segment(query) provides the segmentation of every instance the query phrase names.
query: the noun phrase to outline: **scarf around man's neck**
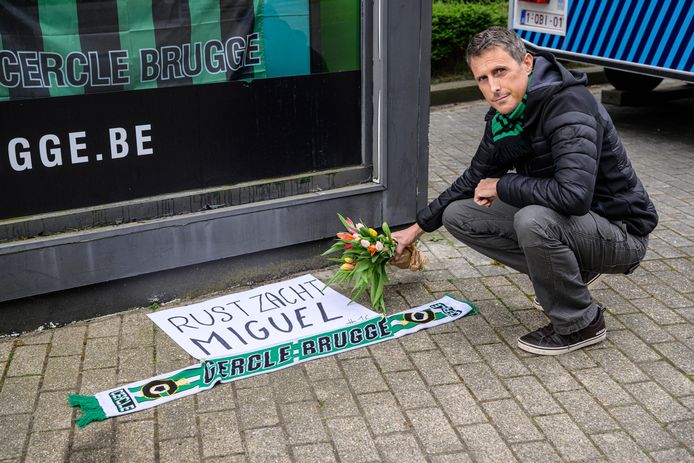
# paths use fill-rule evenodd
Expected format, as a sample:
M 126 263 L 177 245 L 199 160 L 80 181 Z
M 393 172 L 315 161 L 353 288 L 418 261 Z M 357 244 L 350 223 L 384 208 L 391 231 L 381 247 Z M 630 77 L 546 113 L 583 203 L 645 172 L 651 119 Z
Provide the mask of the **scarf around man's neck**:
M 496 162 L 506 164 L 515 162 L 528 154 L 532 151 L 531 147 L 527 141 L 522 137 L 528 94 L 527 90 L 518 106 L 509 114 L 505 115 L 498 112 L 493 116 L 491 123 L 492 136 L 495 147 L 495 158 Z M 532 78 L 531 73 L 528 80 L 528 89 Z

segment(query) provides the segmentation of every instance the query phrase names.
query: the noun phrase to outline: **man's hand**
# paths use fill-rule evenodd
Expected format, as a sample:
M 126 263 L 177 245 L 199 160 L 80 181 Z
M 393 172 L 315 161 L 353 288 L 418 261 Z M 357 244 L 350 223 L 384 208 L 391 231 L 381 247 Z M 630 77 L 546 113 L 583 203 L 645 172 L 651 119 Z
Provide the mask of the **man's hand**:
M 497 191 L 496 186 L 500 178 L 487 178 L 481 180 L 475 190 L 474 197 L 474 202 L 481 206 L 487 207 L 491 207 L 492 201 L 497 198 Z
M 393 238 L 397 242 L 396 253 L 396 257 L 399 257 L 405 248 L 409 245 L 415 242 L 424 232 L 419 225 L 416 223 L 405 229 L 391 233 Z

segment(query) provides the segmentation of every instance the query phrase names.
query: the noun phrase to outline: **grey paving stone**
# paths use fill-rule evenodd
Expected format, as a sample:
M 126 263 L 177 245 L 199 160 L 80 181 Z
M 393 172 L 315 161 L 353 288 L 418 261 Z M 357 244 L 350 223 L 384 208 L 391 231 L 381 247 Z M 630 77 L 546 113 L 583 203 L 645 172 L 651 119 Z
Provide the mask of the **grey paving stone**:
M 478 424 L 467 426 L 459 427 L 458 430 L 476 462 L 485 463 L 492 463 L 513 462 L 517 461 L 508 446 L 506 445 L 497 432 L 490 424 Z
M 392 393 L 388 391 L 369 394 L 358 395 L 358 399 L 366 419 L 371 427 L 373 434 L 377 435 L 386 433 L 406 431 L 408 426 L 404 415 L 400 410 Z
M 313 443 L 328 440 L 328 435 L 321 419 L 321 416 L 317 402 L 299 402 L 284 404 L 280 406 L 280 410 L 285 429 L 288 436 L 288 442 L 291 444 L 300 444 Z
M 644 462 L 648 463 L 650 460 L 638 446 L 629 436 L 622 432 L 612 432 L 593 436 L 593 439 L 611 461 L 640 462 Z
M 191 396 L 182 398 L 165 403 L 157 407 L 158 438 L 161 440 L 167 440 L 171 439 L 184 440 L 189 437 L 196 436 L 199 434 L 197 426 L 196 417 L 195 398 Z M 212 391 L 208 391 L 201 395 L 205 395 Z
M 504 344 L 477 345 L 477 349 L 486 362 L 494 371 L 498 376 L 503 378 L 507 377 L 518 376 L 529 374 L 529 371 L 523 364 L 514 354 L 512 350 Z
M 247 454 L 249 462 L 253 463 L 258 462 L 278 463 L 285 462 L 291 462 L 288 448 L 286 443 L 287 439 L 281 427 L 272 427 L 270 428 L 265 428 L 249 430 L 244 433 L 245 437 L 246 446 L 248 450 Z
M 330 444 L 324 443 L 319 443 L 317 444 L 312 444 L 292 447 L 292 452 L 294 456 L 294 461 L 298 462 L 313 463 L 330 463 L 337 462 L 334 450 Z
M 49 357 L 46 365 L 41 388 L 45 390 L 73 389 L 77 387 L 79 376 L 79 372 L 81 361 L 80 356 L 67 356 L 65 357 Z
M 529 368 L 539 379 L 546 388 L 551 392 L 557 392 L 573 390 L 577 389 L 581 387 L 563 366 L 555 358 L 551 357 L 536 356 L 526 359 L 525 363 Z
M 42 344 L 37 345 L 16 346 L 12 360 L 7 371 L 7 376 L 40 375 L 43 370 L 45 357 L 47 356 L 48 345 Z
M 157 353 L 156 359 L 157 363 L 167 363 L 174 362 L 181 359 L 186 359 L 185 364 L 189 365 L 195 363 L 185 351 L 171 338 L 162 331 L 157 329 L 154 334 L 154 346 Z
M 397 289 L 401 296 L 405 299 L 408 304 L 408 306 L 413 308 L 427 303 L 431 301 L 431 297 L 424 284 L 418 282 L 416 283 L 406 283 L 398 285 Z
M 110 453 L 112 443 L 115 438 L 115 434 L 114 430 L 117 420 L 94 421 L 84 428 L 76 428 L 73 435 L 71 444 L 70 451 L 92 450 L 107 447 Z
M 668 431 L 673 434 L 675 438 L 682 442 L 689 450 L 694 449 L 694 421 L 690 420 L 685 421 L 667 424 Z
M 195 400 L 197 403 L 197 410 L 202 413 L 219 410 L 227 410 L 236 408 L 236 402 L 234 390 L 232 384 L 218 384 L 203 394 L 195 394 Z M 239 391 L 243 391 L 247 388 L 239 389 Z
M 412 462 L 415 463 L 420 462 L 425 463 L 426 460 L 413 435 L 409 434 L 389 434 L 391 435 L 379 436 L 376 439 L 376 443 L 384 457 L 382 461 L 392 463 Z
M 273 388 L 275 395 L 275 399 L 280 403 L 285 403 L 309 400 L 313 399 L 310 384 L 307 379 L 305 372 L 302 368 L 288 368 L 275 372 L 269 375 L 270 382 Z
M 364 420 L 359 417 L 352 417 L 350 418 L 339 418 L 328 420 L 327 424 L 338 454 L 339 461 L 350 463 L 375 462 L 381 459 L 375 444 L 368 431 Z
M 583 350 L 578 350 L 565 354 L 557 356 L 556 360 L 569 372 L 574 372 L 578 370 L 596 367 L 597 365 L 587 353 Z
M 662 358 L 660 354 L 659 354 L 630 331 L 609 332 L 608 337 L 609 341 L 613 344 L 627 357 L 631 360 L 638 363 L 641 362 L 654 361 Z
M 510 443 L 537 440 L 541 440 L 543 436 L 530 419 L 513 399 L 507 399 L 498 401 L 488 402 L 482 404 L 485 410 L 501 433 L 505 441 Z
M 21 413 L 30 413 L 34 411 L 35 400 L 38 393 L 39 383 L 41 378 L 38 376 L 30 376 L 28 377 L 19 377 L 5 378 L 4 383 L 0 392 L 0 415 L 7 415 Z
M 455 365 L 480 361 L 481 357 L 463 335 L 460 331 L 431 336 L 450 364 Z
M 303 366 L 307 374 L 310 381 L 318 381 L 341 378 L 343 376 L 335 357 L 331 356 L 305 363 Z
M 81 451 L 75 451 L 70 454 L 70 463 L 88 463 L 107 462 L 111 461 L 112 453 L 111 448 L 102 448 L 100 449 L 92 449 Z
M 492 371 L 489 366 L 483 363 L 475 363 L 461 365 L 457 367 L 457 371 L 474 396 L 479 400 L 491 400 L 511 397 L 508 391 Z
M 519 443 L 511 446 L 512 450 L 518 455 L 519 460 L 524 463 L 561 463 L 562 461 L 557 453 L 548 442 L 544 441 L 537 442 Z
M 426 408 L 422 409 L 410 410 L 406 412 L 416 434 L 422 443 L 423 449 L 427 454 L 444 453 L 464 450 L 464 449 L 455 431 L 451 426 L 445 416 L 442 410 L 438 408 Z
M 620 424 L 622 429 L 629 433 L 642 448 L 651 451 L 675 447 L 677 443 L 665 429 L 662 425 L 657 422 L 645 409 L 638 405 L 632 405 L 630 406 L 613 408 L 610 411 Z
M 106 368 L 104 369 L 86 370 L 81 373 L 81 383 L 79 393 L 83 395 L 91 395 L 116 387 L 117 383 L 116 378 L 116 368 Z
M 664 328 L 671 334 L 679 341 L 683 344 L 691 349 L 694 349 L 694 325 L 687 323 L 685 323 L 667 326 Z
M 683 344 L 679 342 L 672 342 L 668 343 L 655 344 L 654 347 L 668 360 L 675 366 L 686 373 L 690 375 L 694 374 L 694 351 L 688 348 Z
M 541 416 L 536 417 L 535 420 L 549 440 L 555 447 L 563 458 L 567 460 L 580 460 L 600 457 L 599 453 L 588 438 L 571 420 L 568 415 L 560 414 L 561 415 Z
M 371 358 L 362 358 L 358 359 L 346 360 L 340 362 L 347 378 L 354 391 L 358 394 L 363 393 L 382 391 L 387 390 L 387 386 L 383 378 L 377 368 L 375 364 Z
M 69 429 L 71 426 L 72 409 L 67 403 L 67 391 L 57 391 L 53 392 L 44 392 L 39 395 L 38 404 L 33 416 L 33 420 L 32 431 L 48 431 L 62 429 Z
M 446 414 L 453 425 L 463 425 L 486 422 L 487 418 L 466 387 L 462 384 L 436 386 L 431 389 Z
M 456 453 L 437 455 L 433 455 L 428 458 L 431 463 L 471 463 L 472 461 L 467 453 L 461 452 Z
M 418 407 L 435 406 L 436 402 L 425 385 L 419 374 L 415 371 L 404 371 L 385 374 L 387 382 L 400 405 L 404 409 L 408 409 Z
M 93 320 L 88 323 L 87 334 L 88 339 L 89 338 L 117 336 L 120 334 L 121 320 L 121 315 L 111 315 Z
M 193 462 L 200 460 L 200 455 L 199 442 L 197 438 L 187 437 L 189 438 L 180 438 L 169 440 L 161 440 L 159 443 L 159 460 L 163 463 L 177 463 L 185 461 Z
M 474 346 L 485 344 L 499 343 L 501 340 L 494 330 L 483 317 L 477 315 L 465 317 L 453 323 L 460 328 L 460 329 L 470 343 Z
M 619 384 L 612 380 L 604 370 L 599 368 L 582 370 L 576 372 L 575 374 L 579 380 L 593 396 L 602 404 L 606 406 L 630 404 L 634 401 L 622 388 Z
M 426 331 L 422 331 L 402 337 L 398 341 L 406 352 L 417 352 L 436 349 L 436 345 L 435 345 Z
M 228 411 L 217 411 L 198 415 L 199 420 L 203 455 L 205 457 L 220 456 L 245 452 L 235 411 L 231 410 Z
M 35 433 L 31 434 L 25 460 L 24 461 L 28 463 L 47 463 L 54 462 L 59 463 L 65 461 L 67 456 L 69 434 L 70 430 L 63 430 L 59 431 L 55 431 Z
M 619 383 L 628 383 L 648 380 L 648 376 L 643 373 L 635 364 L 628 359 L 618 350 L 609 348 L 589 350 L 586 352 L 614 379 Z
M 148 420 L 146 421 L 137 421 L 125 423 L 120 423 L 116 426 L 115 449 L 115 461 L 124 463 L 145 462 L 155 461 L 154 430 L 154 423 Z
M 480 311 L 480 314 L 491 326 L 496 328 L 516 325 L 520 323 L 518 319 L 513 314 L 500 300 L 487 300 L 485 301 L 479 301 L 477 305 Z
M 535 377 L 531 376 L 525 377 L 509 378 L 504 381 L 513 395 L 530 415 L 536 415 L 558 413 L 562 412 L 561 408 Z
M 459 378 L 444 356 L 443 357 L 438 349 L 437 351 L 415 352 L 411 354 L 412 359 L 425 381 L 430 386 L 435 385 L 457 383 L 459 382 Z
M 643 314 L 629 314 L 627 315 L 619 315 L 618 319 L 633 332 L 647 343 L 659 343 L 673 341 L 674 339 L 671 335 L 652 320 Z
M 668 392 L 676 396 L 684 396 L 694 394 L 694 381 L 684 373 L 664 361 L 659 362 L 645 363 L 640 366 L 649 376 Z
M 240 389 L 237 392 L 239 427 L 243 430 L 260 427 L 273 426 L 278 425 L 280 420 L 277 410 L 277 405 L 274 400 L 273 390 L 269 387 L 258 387 L 260 388 Z
M 85 349 L 83 364 L 82 369 L 91 369 L 113 367 L 117 366 L 118 357 L 117 353 L 118 343 L 118 338 L 114 337 L 106 337 L 102 338 L 94 338 L 88 339 Z
M 117 378 L 119 383 L 128 383 L 146 379 L 154 375 L 154 349 L 150 346 L 143 346 L 141 347 L 128 349 L 119 351 L 118 360 L 118 376 Z
M 314 390 L 319 403 L 319 407 L 323 416 L 329 418 L 358 415 L 359 411 L 356 402 L 347 384 L 346 380 L 342 379 L 338 380 L 331 380 L 318 382 L 313 385 Z
M 694 417 L 694 413 L 681 405 L 654 382 L 645 382 L 643 383 L 629 384 L 625 386 L 634 397 L 661 422 L 669 422 L 687 419 Z
M 21 340 L 21 344 L 25 345 L 44 344 L 49 344 L 53 339 L 53 334 L 56 330 L 44 330 L 38 331 L 38 330 L 33 332 L 25 334 Z
M 554 396 L 568 412 L 571 416 L 585 432 L 590 434 L 618 429 L 618 425 L 606 411 L 584 390 L 577 390 L 565 392 L 555 394 Z
M 690 463 L 694 462 L 694 456 L 686 450 L 682 448 L 678 448 L 676 449 L 672 449 L 659 451 L 650 453 L 650 457 L 657 463 L 669 463 L 673 462 L 684 463 Z
M 0 435 L 3 436 L 0 440 L 0 455 L 4 458 L 8 459 L 13 458 L 20 459 L 24 445 L 28 436 L 31 417 L 31 415 L 27 414 L 25 415 L 18 415 L 0 416 Z
M 690 307 L 694 302 L 694 301 L 686 296 L 675 291 L 666 285 L 658 284 L 654 284 L 652 285 L 644 285 L 643 289 L 647 291 L 657 299 L 663 302 L 667 306 L 671 308 Z
M 406 353 L 399 343 L 393 342 L 384 342 L 375 345 L 368 348 L 375 360 L 378 367 L 381 372 L 387 372 L 409 370 L 414 368 Z
M 65 327 L 55 330 L 51 344 L 50 356 L 81 355 L 83 350 L 86 331 L 86 325 L 78 325 Z
M 653 298 L 646 298 L 648 299 L 633 300 L 632 303 L 639 308 L 642 312 L 646 314 L 657 323 L 660 325 L 664 325 L 677 323 L 681 323 L 684 321 L 680 315 L 676 312 L 663 304 L 663 303 Z
M 152 346 L 154 342 L 154 325 L 148 317 L 144 310 L 140 310 L 125 314 L 122 319 L 122 323 L 124 328 L 121 332 L 120 339 L 120 349 L 131 349 L 146 346 Z
M 0 362 L 6 362 L 9 358 L 11 352 L 14 346 L 14 341 L 8 341 L 2 340 L 4 341 L 0 341 Z

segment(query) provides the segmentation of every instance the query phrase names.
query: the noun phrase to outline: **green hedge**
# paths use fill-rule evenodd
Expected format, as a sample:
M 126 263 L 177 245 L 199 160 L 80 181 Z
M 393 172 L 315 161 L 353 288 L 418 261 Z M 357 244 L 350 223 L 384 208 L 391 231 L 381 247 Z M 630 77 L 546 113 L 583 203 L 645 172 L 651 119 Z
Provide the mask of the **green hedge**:
M 465 49 L 472 36 L 478 32 L 495 25 L 506 26 L 508 13 L 508 1 L 493 0 L 470 2 L 436 0 L 433 4 L 432 33 L 432 75 L 453 74 L 463 74 L 467 72 L 467 67 L 465 63 Z

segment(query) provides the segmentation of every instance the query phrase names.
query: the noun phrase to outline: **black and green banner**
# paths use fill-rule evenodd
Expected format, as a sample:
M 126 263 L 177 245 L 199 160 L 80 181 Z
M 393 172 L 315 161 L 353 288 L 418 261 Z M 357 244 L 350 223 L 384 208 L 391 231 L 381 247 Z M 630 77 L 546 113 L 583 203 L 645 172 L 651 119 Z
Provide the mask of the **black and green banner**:
M 189 190 L 235 184 L 361 163 L 361 12 L 359 0 L 0 0 L 0 193 L 15 200 L 0 202 L 0 219 L 93 206 Z
M 299 0 L 0 0 L 0 99 L 20 99 L 185 85 L 235 80 L 309 74 L 315 72 L 355 70 L 359 68 L 359 2 L 351 0 L 316 1 Z

